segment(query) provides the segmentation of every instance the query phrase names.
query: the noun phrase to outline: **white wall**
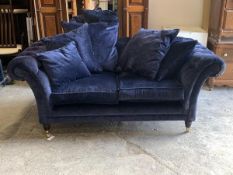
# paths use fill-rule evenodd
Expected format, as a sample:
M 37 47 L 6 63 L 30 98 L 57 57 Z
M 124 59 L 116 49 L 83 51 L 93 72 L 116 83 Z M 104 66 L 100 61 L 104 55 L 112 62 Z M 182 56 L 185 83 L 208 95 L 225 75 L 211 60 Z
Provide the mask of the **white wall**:
M 209 4 L 210 0 L 149 0 L 149 28 L 154 29 L 162 28 L 164 26 L 174 25 L 190 27 L 202 27 L 206 28 L 208 22 Z

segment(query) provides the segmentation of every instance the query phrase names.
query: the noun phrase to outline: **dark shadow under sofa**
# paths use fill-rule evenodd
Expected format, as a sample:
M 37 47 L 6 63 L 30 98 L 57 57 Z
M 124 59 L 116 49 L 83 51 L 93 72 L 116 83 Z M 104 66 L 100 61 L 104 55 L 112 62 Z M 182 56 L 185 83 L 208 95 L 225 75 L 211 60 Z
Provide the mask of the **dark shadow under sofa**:
M 184 64 L 177 75 L 175 79 L 159 81 L 150 80 L 128 73 L 121 74 L 113 72 L 104 72 L 97 74 L 93 74 L 89 77 L 83 78 L 66 84 L 58 88 L 53 88 L 40 63 L 33 56 L 45 48 L 41 42 L 37 42 L 27 49 L 19 56 L 14 59 L 8 66 L 8 72 L 11 77 L 16 80 L 26 80 L 30 86 L 35 96 L 37 104 L 39 117 L 39 121 L 47 132 L 50 128 L 50 124 L 57 122 L 79 122 L 124 121 L 144 121 L 167 120 L 180 120 L 185 121 L 186 128 L 189 129 L 196 116 L 196 111 L 198 95 L 203 84 L 209 77 L 213 77 L 219 75 L 224 69 L 225 64 L 221 59 L 206 48 L 199 44 L 197 44 L 189 61 Z M 120 44 L 117 49 L 120 53 L 124 45 Z M 120 38 L 118 42 L 122 43 Z

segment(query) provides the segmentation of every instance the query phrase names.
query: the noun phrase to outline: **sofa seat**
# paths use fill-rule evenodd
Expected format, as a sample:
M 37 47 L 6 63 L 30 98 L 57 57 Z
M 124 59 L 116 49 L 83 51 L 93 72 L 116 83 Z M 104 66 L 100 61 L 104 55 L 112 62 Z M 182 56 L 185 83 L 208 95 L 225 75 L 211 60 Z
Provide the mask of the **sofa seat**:
M 67 83 L 55 88 L 52 88 L 52 92 L 50 98 L 51 101 L 54 106 L 58 105 L 75 104 L 87 104 L 85 103 L 92 104 L 117 104 L 118 102 L 118 95 L 117 90 L 116 75 L 112 73 L 103 73 L 99 74 L 94 74 L 89 77 L 88 77 Z
M 181 83 L 175 80 L 166 80 L 158 82 L 153 80 L 149 80 L 145 78 L 130 74 L 127 74 L 119 76 L 119 101 L 122 102 L 157 102 L 178 101 L 183 101 L 184 99 L 184 89 L 181 84 Z

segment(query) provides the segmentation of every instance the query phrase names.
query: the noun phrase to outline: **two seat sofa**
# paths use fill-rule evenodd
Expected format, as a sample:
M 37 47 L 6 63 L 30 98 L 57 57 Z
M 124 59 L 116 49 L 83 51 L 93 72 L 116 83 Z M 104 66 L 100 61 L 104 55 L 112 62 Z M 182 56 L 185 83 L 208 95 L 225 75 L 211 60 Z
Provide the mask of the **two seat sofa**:
M 146 79 L 130 73 L 103 72 L 98 74 L 93 74 L 89 77 L 66 83 L 59 87 L 55 88 L 51 86 L 49 79 L 40 63 L 35 59 L 34 55 L 44 49 L 43 43 L 37 42 L 27 49 L 17 57 L 11 61 L 8 67 L 8 72 L 11 77 L 16 80 L 26 80 L 30 86 L 35 96 L 38 108 L 39 121 L 48 133 L 51 124 L 57 122 L 75 122 L 118 121 L 143 121 L 166 120 L 180 120 L 185 121 L 186 128 L 189 129 L 196 116 L 196 111 L 198 96 L 203 83 L 210 77 L 218 76 L 224 69 L 224 63 L 221 59 L 206 48 L 199 44 L 196 45 L 190 59 L 180 69 L 180 71 L 174 79 L 159 81 Z M 119 38 L 117 46 L 119 54 L 125 46 L 124 41 Z

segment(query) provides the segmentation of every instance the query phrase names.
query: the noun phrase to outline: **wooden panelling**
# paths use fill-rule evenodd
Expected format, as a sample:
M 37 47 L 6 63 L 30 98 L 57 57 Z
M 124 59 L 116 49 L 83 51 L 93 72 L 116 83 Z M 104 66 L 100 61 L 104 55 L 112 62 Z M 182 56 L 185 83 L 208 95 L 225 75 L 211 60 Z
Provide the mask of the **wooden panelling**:
M 143 17 L 142 13 L 130 13 L 129 16 L 129 27 L 130 25 L 129 30 L 129 35 L 132 36 L 138 32 L 139 30 L 143 25 Z
M 224 19 L 225 17 L 224 21 L 223 28 L 225 30 L 233 30 L 233 11 L 231 10 L 226 10 L 224 13 Z
M 45 5 L 50 6 L 55 6 L 56 2 L 55 0 L 41 0 L 42 7 L 43 6 L 47 6 Z
M 144 0 L 129 0 L 129 4 L 132 5 L 143 5 L 144 4 Z
M 226 62 L 227 64 L 227 66 L 223 76 L 218 77 L 217 80 L 232 80 L 233 70 L 233 63 L 231 62 Z
M 36 8 L 35 10 L 37 14 L 38 24 L 38 28 L 40 33 L 39 36 L 41 36 L 37 39 L 40 39 L 40 37 L 52 36 L 62 32 L 61 26 L 60 23 L 63 19 L 63 17 L 65 13 L 63 13 L 64 10 L 61 5 L 61 0 L 40 0 L 36 0 Z M 67 18 L 66 16 L 65 19 Z
M 43 18 L 44 26 L 47 26 L 44 29 L 44 35 L 47 36 L 52 36 L 58 33 L 60 31 L 56 30 L 59 28 L 58 27 L 56 23 L 57 19 L 56 20 L 56 15 L 46 14 L 44 14 Z
M 226 7 L 226 9 L 233 9 L 233 0 L 227 0 Z
M 120 0 L 123 1 L 119 4 L 121 5 L 121 3 L 123 8 L 122 17 L 122 24 L 120 21 L 120 25 L 122 25 L 122 32 L 121 30 L 122 36 L 126 36 L 131 37 L 136 33 L 138 32 L 140 28 L 147 28 L 148 26 L 148 0 Z

